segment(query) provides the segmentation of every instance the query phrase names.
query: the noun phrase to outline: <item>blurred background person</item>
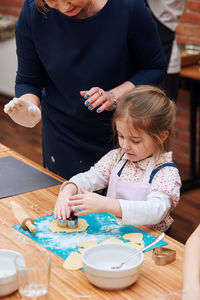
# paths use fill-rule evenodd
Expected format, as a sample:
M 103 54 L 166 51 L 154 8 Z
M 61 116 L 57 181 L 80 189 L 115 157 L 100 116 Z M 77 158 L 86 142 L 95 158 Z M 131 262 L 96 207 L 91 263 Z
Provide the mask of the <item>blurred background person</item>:
M 168 70 L 164 80 L 160 86 L 167 94 L 170 98 L 176 101 L 178 93 L 179 83 L 179 75 L 181 67 L 181 56 L 179 48 L 176 41 L 175 34 L 176 28 L 178 24 L 179 19 L 184 11 L 186 0 L 146 0 L 147 5 L 150 7 L 153 16 L 157 24 L 158 29 L 162 45 L 166 58 L 168 66 Z

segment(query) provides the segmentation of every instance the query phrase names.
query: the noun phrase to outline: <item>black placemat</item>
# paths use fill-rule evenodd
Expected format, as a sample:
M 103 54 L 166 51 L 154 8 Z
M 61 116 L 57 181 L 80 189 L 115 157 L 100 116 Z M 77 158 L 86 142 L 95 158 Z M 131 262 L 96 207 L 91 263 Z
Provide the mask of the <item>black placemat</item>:
M 24 193 L 29 192 L 43 188 L 60 184 L 61 182 L 46 174 L 20 161 L 10 156 L 0 157 L 0 198 L 8 197 Z

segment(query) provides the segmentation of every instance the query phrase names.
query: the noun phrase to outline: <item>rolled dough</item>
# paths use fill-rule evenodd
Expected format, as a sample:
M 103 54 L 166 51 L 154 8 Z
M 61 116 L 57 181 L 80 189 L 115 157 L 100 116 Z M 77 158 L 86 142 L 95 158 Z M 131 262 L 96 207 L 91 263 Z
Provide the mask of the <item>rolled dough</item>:
M 89 225 L 85 219 L 83 219 L 79 218 L 78 221 L 78 227 L 73 229 L 66 227 L 60 227 L 58 226 L 58 222 L 55 220 L 50 224 L 49 229 L 53 232 L 64 232 L 68 233 L 77 232 L 85 231 Z

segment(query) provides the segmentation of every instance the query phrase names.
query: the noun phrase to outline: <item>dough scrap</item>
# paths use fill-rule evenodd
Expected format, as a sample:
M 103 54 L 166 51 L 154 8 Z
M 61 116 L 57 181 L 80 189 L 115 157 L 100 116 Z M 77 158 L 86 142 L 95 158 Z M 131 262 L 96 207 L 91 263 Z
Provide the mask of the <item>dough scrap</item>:
M 108 243 L 123 243 L 123 241 L 117 238 L 113 237 L 112 237 L 108 239 L 107 239 L 102 242 L 103 244 Z
M 88 248 L 92 246 L 97 244 L 98 242 L 95 240 L 88 240 L 86 241 L 81 241 L 76 245 L 79 247 Z
M 71 252 L 69 256 L 67 258 L 63 264 L 63 268 L 67 270 L 78 270 L 82 268 L 83 267 L 81 259 L 81 254 L 76 252 Z
M 124 235 L 123 234 L 123 239 L 126 240 L 128 240 L 132 242 L 139 242 L 143 240 L 143 234 L 141 233 L 128 233 Z
M 79 227 L 75 228 L 61 227 L 58 226 L 58 222 L 56 220 L 52 221 L 52 222 L 49 227 L 50 230 L 55 233 L 56 232 L 64 232 L 68 233 L 79 232 L 85 231 L 88 227 L 89 225 L 85 219 L 83 219 L 79 218 L 78 221 L 78 226 Z

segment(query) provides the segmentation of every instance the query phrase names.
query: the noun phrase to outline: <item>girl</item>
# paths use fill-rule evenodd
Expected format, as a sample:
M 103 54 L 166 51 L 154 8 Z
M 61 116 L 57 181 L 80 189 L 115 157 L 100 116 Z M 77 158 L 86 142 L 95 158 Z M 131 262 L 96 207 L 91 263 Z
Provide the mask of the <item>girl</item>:
M 172 152 L 168 152 L 175 119 L 175 104 L 167 97 L 165 93 L 159 89 L 151 86 L 140 86 L 135 88 L 125 96 L 122 99 L 117 105 L 113 120 L 113 128 L 118 133 L 119 148 L 111 151 L 108 153 L 86 172 L 74 176 L 67 182 L 63 183 L 55 206 L 54 214 L 55 218 L 66 220 L 69 216 L 70 210 L 73 210 L 77 216 L 103 212 L 107 212 L 112 214 L 121 219 L 123 224 L 142 225 L 152 225 L 153 228 L 162 231 L 166 231 L 174 221 L 170 216 L 170 211 L 177 205 L 180 195 L 181 182 L 178 170 L 172 161 Z M 107 197 L 92 192 L 108 187 Z

